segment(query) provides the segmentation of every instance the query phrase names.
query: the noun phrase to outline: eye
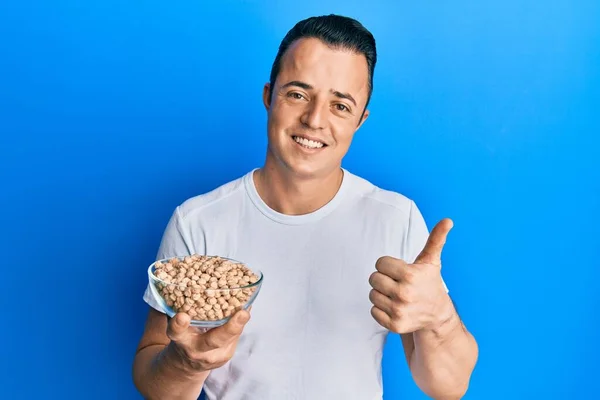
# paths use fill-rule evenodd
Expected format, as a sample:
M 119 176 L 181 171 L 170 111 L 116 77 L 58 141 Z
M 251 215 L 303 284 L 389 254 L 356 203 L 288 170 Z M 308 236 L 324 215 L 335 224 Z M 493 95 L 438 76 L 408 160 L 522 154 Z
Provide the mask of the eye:
M 288 92 L 288 97 L 290 97 L 294 99 L 300 100 L 304 98 L 305 97 L 301 94 L 297 92 L 290 92 L 289 94 Z
M 342 111 L 343 112 L 349 111 L 349 108 L 343 104 L 339 104 L 339 103 L 335 105 L 335 106 L 338 111 Z

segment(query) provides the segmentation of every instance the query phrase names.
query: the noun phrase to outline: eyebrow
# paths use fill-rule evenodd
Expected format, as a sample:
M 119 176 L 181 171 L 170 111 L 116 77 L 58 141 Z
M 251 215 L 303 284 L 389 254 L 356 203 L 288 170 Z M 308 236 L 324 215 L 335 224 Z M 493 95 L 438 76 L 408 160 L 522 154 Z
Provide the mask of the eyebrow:
M 282 86 L 282 90 L 283 89 L 294 86 L 299 87 L 306 90 L 310 90 L 313 89 L 313 86 L 307 83 L 301 81 L 297 81 L 295 80 L 287 83 Z M 357 104 L 355 100 L 349 93 L 345 93 L 335 90 L 331 89 L 330 92 L 339 98 L 346 99 L 350 101 L 356 106 Z
M 310 85 L 304 82 L 298 81 L 290 81 L 282 86 L 282 90 L 283 89 L 293 86 L 296 86 L 306 90 L 310 90 L 314 88 Z
M 343 93 L 338 91 L 332 90 L 332 93 L 336 96 L 343 99 L 346 99 L 352 102 L 355 106 L 357 105 L 356 102 L 352 96 L 348 93 Z

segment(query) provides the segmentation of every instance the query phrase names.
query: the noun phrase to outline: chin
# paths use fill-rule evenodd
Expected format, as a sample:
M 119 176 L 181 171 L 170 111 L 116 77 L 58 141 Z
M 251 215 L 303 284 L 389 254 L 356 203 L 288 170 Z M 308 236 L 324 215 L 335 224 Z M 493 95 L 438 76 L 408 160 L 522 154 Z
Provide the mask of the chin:
M 318 177 L 323 175 L 322 169 L 316 168 L 313 166 L 303 164 L 305 165 L 288 165 L 288 170 L 295 176 L 302 179 L 309 179 Z
M 322 178 L 327 176 L 339 169 L 341 167 L 338 165 L 324 165 L 320 163 L 296 160 L 289 160 L 292 162 L 286 163 L 286 167 L 288 171 L 298 178 L 303 179 L 307 179 Z
M 341 167 L 340 163 L 330 159 L 325 159 L 333 154 L 308 155 L 299 153 L 298 150 L 294 148 L 295 144 L 290 146 L 289 143 L 277 143 L 280 145 L 269 146 L 269 153 L 268 157 L 274 165 L 278 165 L 282 172 L 286 171 L 285 173 L 300 179 L 306 179 L 323 178 L 335 172 Z

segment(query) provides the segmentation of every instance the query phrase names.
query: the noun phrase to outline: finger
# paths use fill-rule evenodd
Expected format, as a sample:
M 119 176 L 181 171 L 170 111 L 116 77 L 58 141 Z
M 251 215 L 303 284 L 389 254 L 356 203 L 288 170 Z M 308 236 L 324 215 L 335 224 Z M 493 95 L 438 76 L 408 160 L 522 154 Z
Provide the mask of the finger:
M 408 269 L 406 262 L 400 259 L 396 259 L 391 257 L 386 256 L 378 259 L 375 266 L 377 271 L 389 277 L 398 282 L 403 280 Z
M 172 340 L 177 342 L 181 341 L 185 338 L 187 334 L 187 330 L 190 325 L 191 318 L 188 314 L 184 313 L 177 313 L 174 317 L 170 319 L 167 328 L 167 336 Z
M 375 306 L 371 308 L 371 314 L 374 319 L 382 326 L 387 329 L 391 331 L 393 331 L 392 326 L 392 319 L 387 313 Z
M 228 322 L 221 326 L 213 329 L 202 335 L 203 347 L 206 350 L 216 349 L 224 347 L 241 335 L 244 328 L 250 318 L 250 313 L 246 310 L 242 309 L 235 313 Z
M 369 282 L 372 288 L 389 297 L 393 298 L 397 298 L 398 282 L 397 282 L 388 276 L 381 273 L 377 271 L 372 274 L 369 279 Z
M 436 225 L 431 232 L 424 248 L 414 262 L 416 264 L 423 263 L 441 265 L 441 256 L 443 248 L 446 242 L 447 236 L 453 226 L 453 222 L 450 218 L 445 218 Z
M 387 314 L 391 316 L 393 311 L 393 302 L 391 298 L 374 289 L 372 289 L 369 294 L 369 299 L 374 306 L 383 311 Z

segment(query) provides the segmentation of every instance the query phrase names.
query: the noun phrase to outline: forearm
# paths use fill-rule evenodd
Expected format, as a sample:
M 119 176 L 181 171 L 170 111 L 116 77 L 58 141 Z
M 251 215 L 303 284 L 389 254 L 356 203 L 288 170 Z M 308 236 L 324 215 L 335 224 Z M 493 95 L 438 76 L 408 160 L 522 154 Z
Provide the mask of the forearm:
M 478 346 L 474 338 L 467 330 L 453 307 L 450 308 L 449 318 L 438 327 L 420 330 L 413 333 L 414 347 L 410 360 L 410 366 L 413 378 L 418 386 L 428 395 L 437 400 L 450 400 L 459 399 L 466 393 L 472 372 L 475 366 L 478 356 Z
M 159 345 L 153 345 L 140 350 L 134 359 L 133 377 L 136 387 L 145 399 L 176 400 L 196 400 L 200 394 L 205 380 L 210 372 L 191 372 L 179 356 L 175 354 L 169 346 Z

